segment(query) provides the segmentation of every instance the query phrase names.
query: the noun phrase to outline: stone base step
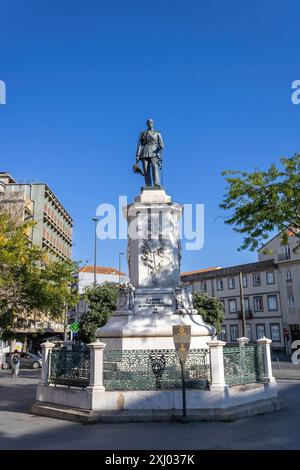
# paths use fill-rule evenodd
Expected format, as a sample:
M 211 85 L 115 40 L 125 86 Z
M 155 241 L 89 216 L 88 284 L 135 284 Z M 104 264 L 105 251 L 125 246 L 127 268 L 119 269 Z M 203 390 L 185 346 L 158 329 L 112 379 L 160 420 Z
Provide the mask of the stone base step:
M 71 408 L 66 406 L 35 401 L 30 410 L 32 414 L 58 419 L 77 422 L 85 424 L 102 423 L 142 422 L 183 421 L 233 421 L 237 419 L 280 410 L 280 400 L 277 398 L 268 398 L 270 399 L 260 400 L 255 402 L 228 408 L 215 408 L 194 410 L 187 410 L 187 418 L 183 419 L 182 414 L 180 410 L 129 410 L 115 411 L 87 410 L 75 408 Z

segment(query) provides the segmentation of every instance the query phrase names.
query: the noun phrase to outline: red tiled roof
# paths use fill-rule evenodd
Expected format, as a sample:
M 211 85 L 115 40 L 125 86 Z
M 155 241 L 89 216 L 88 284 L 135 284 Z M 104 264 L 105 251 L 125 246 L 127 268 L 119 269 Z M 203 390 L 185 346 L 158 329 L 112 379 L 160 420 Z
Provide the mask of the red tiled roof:
M 214 271 L 216 270 L 223 269 L 219 266 L 217 267 L 213 267 L 197 270 L 192 271 L 188 272 L 185 272 L 181 273 L 181 276 L 192 275 L 192 274 L 196 274 L 204 272 Z
M 119 274 L 123 276 L 126 274 L 122 272 L 120 272 L 116 269 L 111 267 L 107 267 L 97 266 L 96 268 L 96 272 L 97 274 L 114 275 L 119 275 Z M 86 265 L 88 266 L 84 266 L 79 269 L 79 272 L 92 273 L 94 273 L 94 266 L 92 266 Z

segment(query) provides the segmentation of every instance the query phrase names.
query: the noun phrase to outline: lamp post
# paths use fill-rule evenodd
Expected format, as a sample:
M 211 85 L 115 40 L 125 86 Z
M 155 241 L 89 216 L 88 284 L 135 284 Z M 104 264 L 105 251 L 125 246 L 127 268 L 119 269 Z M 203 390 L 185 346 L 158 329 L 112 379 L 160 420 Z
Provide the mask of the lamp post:
M 94 286 L 96 286 L 97 282 L 97 276 L 96 278 L 97 270 L 97 225 L 98 219 L 97 217 L 93 217 L 92 220 L 95 224 L 94 235 Z
M 121 282 L 121 256 L 125 254 L 124 252 L 119 252 L 119 285 Z

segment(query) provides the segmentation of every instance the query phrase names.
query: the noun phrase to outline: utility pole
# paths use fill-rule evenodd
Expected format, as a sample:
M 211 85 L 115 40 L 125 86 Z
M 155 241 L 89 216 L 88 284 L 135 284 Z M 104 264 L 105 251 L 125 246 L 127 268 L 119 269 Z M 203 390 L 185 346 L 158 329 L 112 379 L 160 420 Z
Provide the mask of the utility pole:
M 242 333 L 243 337 L 246 337 L 247 332 L 246 331 L 246 324 L 245 307 L 244 303 L 243 286 L 243 275 L 241 271 L 239 274 L 240 293 L 240 299 L 242 318 Z
M 97 225 L 98 219 L 97 217 L 93 217 L 92 220 L 94 223 L 94 287 L 96 286 L 97 282 Z
M 64 316 L 64 341 L 67 341 L 68 339 L 67 333 L 68 327 L 68 307 L 67 303 L 65 303 Z

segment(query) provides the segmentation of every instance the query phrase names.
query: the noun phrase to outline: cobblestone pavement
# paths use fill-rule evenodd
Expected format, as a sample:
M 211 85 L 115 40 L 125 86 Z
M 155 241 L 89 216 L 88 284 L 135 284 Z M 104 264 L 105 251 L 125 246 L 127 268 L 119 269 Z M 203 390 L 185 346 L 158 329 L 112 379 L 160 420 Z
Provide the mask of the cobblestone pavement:
M 283 407 L 281 411 L 248 418 L 232 422 L 194 422 L 183 424 L 174 422 L 168 423 L 133 423 L 85 425 L 32 415 L 28 412 L 29 405 L 33 402 L 35 394 L 35 388 L 41 371 L 28 371 L 22 370 L 19 378 L 13 379 L 9 371 L 0 371 L 0 449 L 73 449 L 140 450 L 179 449 L 183 450 L 198 449 L 300 449 L 300 380 L 281 379 L 278 384 L 280 395 L 283 402 Z

